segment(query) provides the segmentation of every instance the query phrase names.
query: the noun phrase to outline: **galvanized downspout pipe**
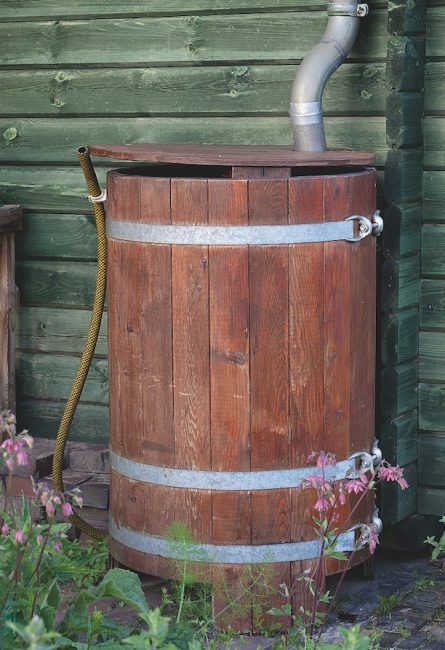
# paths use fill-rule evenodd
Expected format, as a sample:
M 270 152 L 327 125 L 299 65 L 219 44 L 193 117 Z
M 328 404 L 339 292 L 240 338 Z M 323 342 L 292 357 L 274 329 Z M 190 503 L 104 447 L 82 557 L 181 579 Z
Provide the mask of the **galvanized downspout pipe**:
M 330 77 L 346 58 L 352 48 L 357 36 L 360 18 L 367 15 L 369 7 L 365 4 L 358 4 L 356 0 L 334 0 L 328 2 L 327 12 L 329 17 L 326 30 L 320 42 L 311 49 L 300 65 L 293 84 L 289 112 L 293 130 L 294 142 L 294 149 L 298 151 L 325 151 L 327 147 L 325 138 L 322 109 L 322 97 L 325 86 Z

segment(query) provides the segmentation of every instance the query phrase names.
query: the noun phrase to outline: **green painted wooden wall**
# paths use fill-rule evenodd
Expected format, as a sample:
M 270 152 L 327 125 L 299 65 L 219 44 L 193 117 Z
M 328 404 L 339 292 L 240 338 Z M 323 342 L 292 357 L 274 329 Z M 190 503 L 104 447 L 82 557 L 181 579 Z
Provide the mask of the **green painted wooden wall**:
M 58 0 L 2 0 L 0 16 L 0 203 L 21 203 L 25 210 L 25 229 L 18 239 L 18 280 L 22 307 L 19 315 L 17 362 L 18 413 L 21 421 L 35 435 L 54 436 L 83 343 L 92 298 L 95 273 L 95 234 L 82 177 L 77 165 L 75 150 L 80 144 L 122 142 L 291 143 L 291 131 L 287 116 L 290 89 L 298 63 L 323 32 L 327 20 L 324 0 L 158 0 L 143 2 L 114 3 L 104 0 L 67 2 Z M 334 75 L 327 88 L 324 102 L 329 145 L 374 150 L 381 170 L 388 151 L 385 130 L 387 31 L 387 6 L 384 0 L 371 0 L 371 15 L 362 21 L 359 39 L 347 63 Z M 73 438 L 89 441 L 107 439 L 107 397 L 106 322 L 72 430 Z M 100 161 L 99 178 L 105 178 L 106 167 Z
M 424 171 L 424 208 L 422 234 L 420 302 L 419 368 L 419 482 L 418 511 L 422 514 L 439 516 L 445 512 L 445 311 L 445 83 L 445 2 L 440 0 L 428 7 L 426 76 L 425 81 L 425 113 L 424 130 L 425 148 Z

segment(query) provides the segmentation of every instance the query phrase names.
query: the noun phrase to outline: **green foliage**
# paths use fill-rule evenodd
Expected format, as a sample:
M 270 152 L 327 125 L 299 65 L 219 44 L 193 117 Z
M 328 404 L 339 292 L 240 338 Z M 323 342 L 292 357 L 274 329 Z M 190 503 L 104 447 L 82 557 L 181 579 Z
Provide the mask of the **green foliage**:
M 298 639 L 290 637 L 282 637 L 280 641 L 274 646 L 275 650 L 371 650 L 378 650 L 378 645 L 367 635 L 362 632 L 359 625 L 348 628 L 340 627 L 339 630 L 343 637 L 342 643 L 321 643 L 317 640 L 309 636 L 304 632 L 302 636 Z
M 431 557 L 434 561 L 436 559 L 445 552 L 445 531 L 438 541 L 432 536 L 429 536 L 425 539 L 424 543 L 431 545 L 433 548 Z M 439 521 L 445 524 L 445 516 L 442 516 Z
M 394 594 L 383 595 L 379 596 L 376 611 L 377 616 L 384 616 L 392 612 L 401 602 L 401 598 L 398 594 L 394 593 Z
M 73 582 L 77 587 L 88 586 L 96 583 L 105 574 L 108 555 L 108 547 L 106 541 L 101 541 L 91 540 L 86 543 L 80 544 L 79 540 L 71 541 L 63 538 L 61 552 L 52 555 L 50 560 L 51 570 L 53 574 L 58 576 L 59 581 L 63 582 L 68 581 Z

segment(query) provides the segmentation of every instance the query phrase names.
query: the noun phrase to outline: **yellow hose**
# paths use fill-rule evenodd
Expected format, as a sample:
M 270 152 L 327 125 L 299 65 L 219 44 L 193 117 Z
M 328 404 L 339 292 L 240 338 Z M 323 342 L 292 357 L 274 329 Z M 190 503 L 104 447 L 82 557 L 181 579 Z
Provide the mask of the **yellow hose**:
M 64 488 L 62 473 L 64 453 L 73 418 L 86 380 L 94 352 L 100 328 L 105 298 L 106 286 L 106 245 L 105 222 L 105 211 L 103 203 L 93 203 L 92 206 L 95 218 L 97 237 L 97 272 L 95 294 L 91 317 L 85 345 L 80 362 L 64 411 L 57 435 L 55 445 L 52 470 L 53 486 L 56 491 L 63 492 Z M 90 197 L 98 197 L 102 194 L 89 154 L 87 147 L 79 147 L 78 156 Z M 90 525 L 77 514 L 73 514 L 69 518 L 71 523 L 91 537 L 97 540 L 102 540 L 108 537 L 106 533 Z

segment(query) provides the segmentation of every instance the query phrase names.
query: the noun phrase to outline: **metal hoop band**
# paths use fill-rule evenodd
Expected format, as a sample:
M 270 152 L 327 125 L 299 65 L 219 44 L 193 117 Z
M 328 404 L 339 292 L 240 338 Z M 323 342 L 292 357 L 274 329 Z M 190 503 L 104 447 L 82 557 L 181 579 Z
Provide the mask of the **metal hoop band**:
M 319 556 L 321 542 L 317 539 L 297 542 L 263 545 L 221 545 L 194 543 L 187 544 L 172 541 L 120 526 L 110 516 L 110 536 L 118 542 L 129 548 L 140 552 L 171 559 L 185 559 L 191 561 L 221 564 L 256 564 L 280 562 L 288 562 L 297 560 L 312 559 Z M 353 530 L 339 535 L 336 545 L 336 551 L 352 551 L 355 547 L 355 534 Z

